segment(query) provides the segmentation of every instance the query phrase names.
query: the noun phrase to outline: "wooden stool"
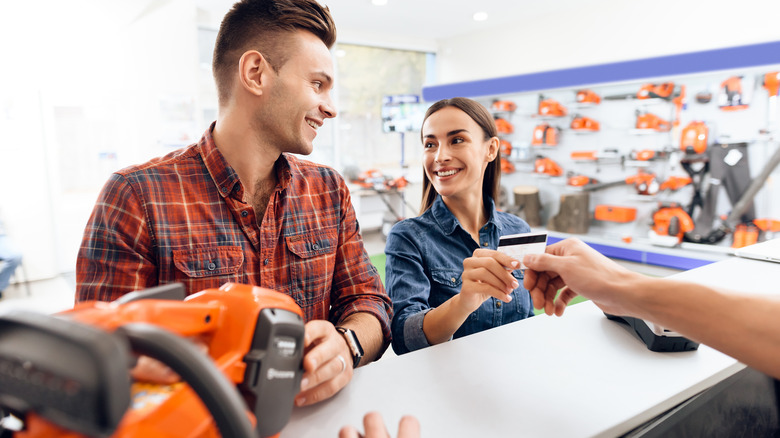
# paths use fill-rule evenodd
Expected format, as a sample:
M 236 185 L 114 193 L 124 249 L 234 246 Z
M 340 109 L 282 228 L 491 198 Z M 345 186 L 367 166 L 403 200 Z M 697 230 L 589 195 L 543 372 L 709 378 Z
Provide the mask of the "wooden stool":
M 513 190 L 515 207 L 517 212 L 522 214 L 517 215 L 523 217 L 532 228 L 541 226 L 541 219 L 540 217 L 541 205 L 539 193 L 539 188 L 535 186 L 516 186 Z
M 575 194 L 569 194 L 561 196 L 560 208 L 558 214 L 549 220 L 547 228 L 568 233 L 582 234 L 587 233 L 590 223 L 589 198 L 589 193 L 577 193 Z

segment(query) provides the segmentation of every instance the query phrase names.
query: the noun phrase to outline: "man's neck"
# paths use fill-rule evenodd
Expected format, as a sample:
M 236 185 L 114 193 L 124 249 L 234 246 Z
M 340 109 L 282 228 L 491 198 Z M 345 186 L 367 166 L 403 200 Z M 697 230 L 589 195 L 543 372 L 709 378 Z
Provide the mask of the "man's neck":
M 216 123 L 212 134 L 216 145 L 228 163 L 237 173 L 245 192 L 245 199 L 254 199 L 256 188 L 265 186 L 276 181 L 275 164 L 280 155 L 279 151 L 262 144 L 259 135 L 252 130 L 252 124 L 247 118 L 229 110 L 225 110 L 225 115 L 219 118 Z M 222 108 L 219 113 L 222 116 Z

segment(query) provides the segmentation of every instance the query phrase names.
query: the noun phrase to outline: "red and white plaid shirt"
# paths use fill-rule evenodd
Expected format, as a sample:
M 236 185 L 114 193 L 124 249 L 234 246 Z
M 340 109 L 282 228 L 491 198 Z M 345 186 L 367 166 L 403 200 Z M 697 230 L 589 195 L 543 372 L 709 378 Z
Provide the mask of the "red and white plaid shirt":
M 244 190 L 236 172 L 228 165 L 212 139 L 213 124 L 198 143 L 141 165 L 129 167 L 113 174 L 102 190 L 85 230 L 76 266 L 77 286 L 76 300 L 114 300 L 128 292 L 170 282 L 183 282 L 189 294 L 231 282 L 256 285 L 288 294 L 303 309 L 305 320 L 326 319 L 336 324 L 353 312 L 372 313 L 381 322 L 386 346 L 390 339 L 391 301 L 365 251 L 349 192 L 342 177 L 333 169 L 283 154 L 277 163 L 278 184 L 269 202 L 260 228 L 252 206 L 243 202 Z

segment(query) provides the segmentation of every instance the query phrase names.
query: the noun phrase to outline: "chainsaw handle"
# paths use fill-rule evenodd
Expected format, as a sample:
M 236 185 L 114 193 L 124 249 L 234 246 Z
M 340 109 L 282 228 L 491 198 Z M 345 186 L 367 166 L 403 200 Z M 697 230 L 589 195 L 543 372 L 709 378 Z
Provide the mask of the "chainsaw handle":
M 130 323 L 120 327 L 117 332 L 124 335 L 129 341 L 133 351 L 161 361 L 179 375 L 196 393 L 210 412 L 222 437 L 256 437 L 254 429 L 246 413 L 246 405 L 233 384 L 224 376 L 210 359 L 196 348 L 192 343 L 162 328 L 146 323 Z

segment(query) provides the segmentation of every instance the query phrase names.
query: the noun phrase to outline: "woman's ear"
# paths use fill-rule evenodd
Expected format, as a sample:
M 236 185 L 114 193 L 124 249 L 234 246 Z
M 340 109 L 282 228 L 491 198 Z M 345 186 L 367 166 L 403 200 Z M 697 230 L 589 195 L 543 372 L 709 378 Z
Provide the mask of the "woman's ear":
M 488 162 L 492 162 L 497 156 L 499 152 L 500 141 L 497 137 L 493 137 L 489 139 L 487 155 Z

